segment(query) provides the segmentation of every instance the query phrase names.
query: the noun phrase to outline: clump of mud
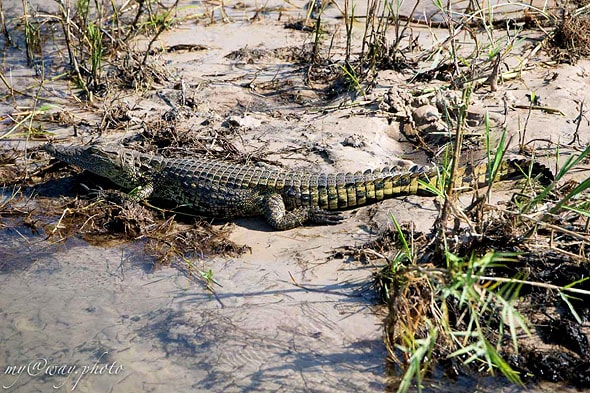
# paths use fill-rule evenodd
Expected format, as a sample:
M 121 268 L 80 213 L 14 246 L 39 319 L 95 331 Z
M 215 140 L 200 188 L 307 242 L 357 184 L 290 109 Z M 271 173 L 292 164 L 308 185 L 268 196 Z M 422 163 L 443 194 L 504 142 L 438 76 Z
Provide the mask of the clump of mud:
M 248 64 L 254 64 L 263 61 L 278 60 L 291 63 L 309 63 L 312 59 L 312 54 L 313 45 L 309 43 L 298 47 L 284 47 L 273 49 L 243 48 L 231 52 L 224 57 L 237 62 Z

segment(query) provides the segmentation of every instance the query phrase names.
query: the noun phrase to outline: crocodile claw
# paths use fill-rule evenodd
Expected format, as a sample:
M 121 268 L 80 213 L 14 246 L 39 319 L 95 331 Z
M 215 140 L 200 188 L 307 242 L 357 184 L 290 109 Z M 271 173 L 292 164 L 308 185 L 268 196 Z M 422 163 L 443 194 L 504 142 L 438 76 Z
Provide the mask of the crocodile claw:
M 310 223 L 325 225 L 334 225 L 339 223 L 345 219 L 341 212 L 335 211 L 331 211 L 320 209 L 311 209 L 309 212 L 309 219 L 308 219 Z

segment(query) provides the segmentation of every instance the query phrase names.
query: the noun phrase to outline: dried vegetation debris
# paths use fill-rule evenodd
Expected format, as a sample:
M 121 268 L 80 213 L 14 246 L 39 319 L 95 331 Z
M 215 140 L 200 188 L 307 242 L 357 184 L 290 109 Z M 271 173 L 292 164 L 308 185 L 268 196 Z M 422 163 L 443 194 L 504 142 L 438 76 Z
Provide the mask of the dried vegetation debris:
M 560 14 L 550 40 L 551 46 L 548 50 L 557 61 L 565 61 L 574 63 L 581 58 L 587 58 L 590 54 L 590 11 L 588 7 L 590 4 L 586 1 L 569 1 L 559 10 Z
M 114 71 L 111 72 L 111 76 L 107 79 L 119 88 L 132 89 L 145 89 L 149 88 L 155 84 L 164 84 L 174 81 L 171 73 L 166 67 L 164 61 L 158 61 L 153 59 L 148 63 L 145 61 L 144 52 L 138 52 L 128 51 L 124 56 L 113 60 Z
M 229 229 L 218 229 L 203 220 L 181 215 L 180 220 L 174 212 L 145 206 L 132 200 L 122 192 L 115 190 L 88 190 L 79 197 L 75 192 L 57 191 L 52 189 L 63 187 L 59 182 L 60 175 L 51 170 L 59 170 L 60 165 L 45 173 L 45 180 L 28 189 L 14 187 L 12 195 L 6 195 L 0 206 L 0 222 L 3 227 L 23 225 L 30 228 L 33 232 L 43 234 L 49 241 L 60 242 L 72 236 L 79 236 L 91 244 L 100 245 L 130 241 L 143 241 L 146 252 L 162 263 L 172 263 L 175 259 L 194 258 L 202 258 L 215 255 L 239 255 L 247 251 L 248 247 L 234 243 L 228 239 Z M 41 186 L 45 192 L 58 193 L 66 196 L 56 199 L 37 194 L 33 198 L 27 195 L 33 194 Z M 90 184 L 99 179 L 83 174 L 77 176 L 80 182 Z
M 13 151 L 2 151 L 0 154 L 0 184 L 4 185 L 8 184 L 12 184 L 13 178 L 22 178 L 24 175 L 22 166 L 18 165 L 17 161 L 19 154 Z
M 189 157 L 195 154 L 202 154 L 213 158 L 240 163 L 253 162 L 270 164 L 276 166 L 283 166 L 278 162 L 267 159 L 268 155 L 278 153 L 274 151 L 267 151 L 263 146 L 247 151 L 242 147 L 244 144 L 241 136 L 244 131 L 250 128 L 250 124 L 258 124 L 258 119 L 247 115 L 241 116 L 229 114 L 221 116 L 215 112 L 205 113 L 195 111 L 185 107 L 170 110 L 160 116 L 152 117 L 143 121 L 141 126 L 142 131 L 138 134 L 127 139 L 123 143 L 127 147 L 141 151 L 149 151 L 167 157 Z
M 218 146 L 219 149 L 230 148 L 228 135 L 233 133 L 231 129 L 220 126 L 220 119 L 213 114 L 203 121 L 203 118 L 190 109 L 184 107 L 170 110 L 160 116 L 156 115 L 145 120 L 141 126 L 142 131 L 129 142 L 139 143 L 147 150 L 160 149 L 160 154 L 168 155 L 175 149 L 180 150 L 204 152 L 217 150 L 211 146 Z

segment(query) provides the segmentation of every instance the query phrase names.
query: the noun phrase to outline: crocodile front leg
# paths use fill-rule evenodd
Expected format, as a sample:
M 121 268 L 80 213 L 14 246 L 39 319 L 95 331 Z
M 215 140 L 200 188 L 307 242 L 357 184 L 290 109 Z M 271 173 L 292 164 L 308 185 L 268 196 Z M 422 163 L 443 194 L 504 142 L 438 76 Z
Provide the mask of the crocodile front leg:
M 118 204 L 128 201 L 138 203 L 145 201 L 150 198 L 153 192 L 154 188 L 152 183 L 149 183 L 144 186 L 139 186 L 127 192 L 115 189 L 104 189 L 100 188 L 96 189 L 91 189 L 83 184 L 81 185 L 87 192 L 90 197 L 99 199 Z
M 128 193 L 128 197 L 133 201 L 140 202 L 146 200 L 150 198 L 154 191 L 154 186 L 153 181 L 144 185 L 136 187 Z
M 262 205 L 263 207 L 262 214 L 270 225 L 277 230 L 286 230 L 301 226 L 307 223 L 330 225 L 339 223 L 343 218 L 339 212 L 327 211 L 319 208 L 301 207 L 295 209 L 291 211 L 287 211 L 282 197 L 278 194 L 268 194 L 263 197 Z

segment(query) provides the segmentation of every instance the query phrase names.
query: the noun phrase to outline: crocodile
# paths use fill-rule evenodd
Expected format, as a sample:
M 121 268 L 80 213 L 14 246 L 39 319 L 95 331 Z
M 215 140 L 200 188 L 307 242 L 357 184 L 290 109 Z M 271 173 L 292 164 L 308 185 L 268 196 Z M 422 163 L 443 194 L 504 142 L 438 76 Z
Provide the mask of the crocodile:
M 124 189 L 135 191 L 129 194 L 137 200 L 152 198 L 166 200 L 190 209 L 201 215 L 227 219 L 238 217 L 263 216 L 270 226 L 278 230 L 290 229 L 307 224 L 336 224 L 343 219 L 340 211 L 375 203 L 384 199 L 405 195 L 432 195 L 430 186 L 436 186 L 438 172 L 436 167 L 415 166 L 406 170 L 388 168 L 352 173 L 318 173 L 277 169 L 213 159 L 202 155 L 184 158 L 171 158 L 140 152 L 117 145 L 80 145 L 68 146 L 48 144 L 42 148 L 58 160 L 74 165 L 110 180 Z M 497 179 L 502 180 L 521 176 L 529 171 L 545 181 L 552 181 L 552 172 L 541 164 L 525 159 L 502 160 L 497 171 Z M 458 166 L 455 189 L 462 190 L 486 184 L 489 170 L 486 164 Z

